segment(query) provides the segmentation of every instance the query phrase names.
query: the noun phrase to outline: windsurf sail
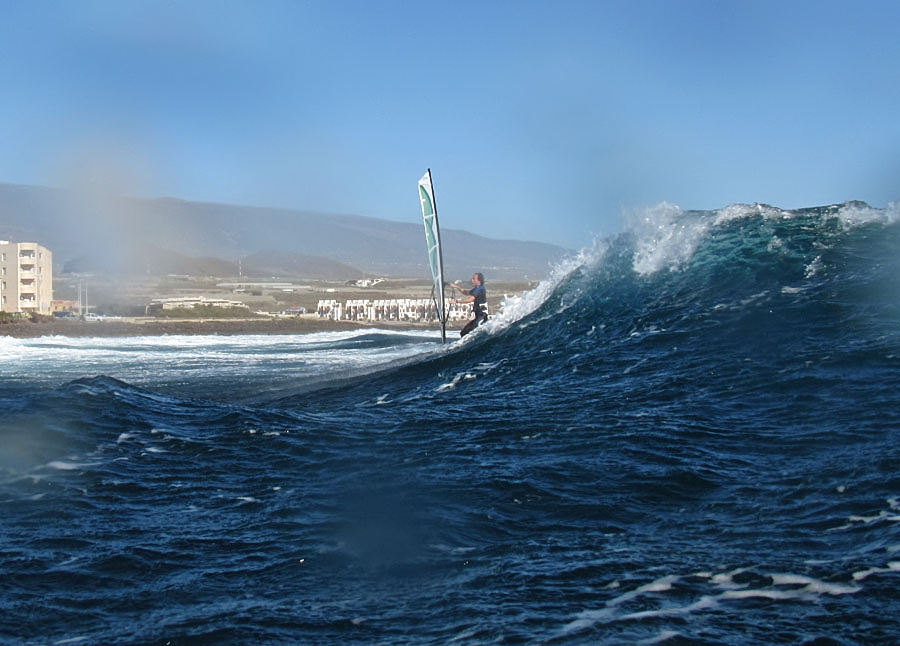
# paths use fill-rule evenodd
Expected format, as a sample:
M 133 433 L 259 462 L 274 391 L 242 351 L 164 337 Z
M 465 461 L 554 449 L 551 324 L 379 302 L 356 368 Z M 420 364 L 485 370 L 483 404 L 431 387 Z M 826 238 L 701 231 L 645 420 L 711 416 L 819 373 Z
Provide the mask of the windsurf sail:
M 443 271 L 443 263 L 437 212 L 432 179 L 430 168 L 418 183 L 419 193 L 424 222 L 428 259 L 433 281 L 432 296 L 440 325 L 442 343 L 446 343 L 446 324 L 447 318 L 445 305 Z

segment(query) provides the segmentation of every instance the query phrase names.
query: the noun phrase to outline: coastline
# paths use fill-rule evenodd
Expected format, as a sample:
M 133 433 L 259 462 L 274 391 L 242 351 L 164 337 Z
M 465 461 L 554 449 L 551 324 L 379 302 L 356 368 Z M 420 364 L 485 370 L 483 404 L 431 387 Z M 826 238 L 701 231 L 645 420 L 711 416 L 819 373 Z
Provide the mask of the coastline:
M 42 320 L 34 322 L 27 320 L 5 322 L 0 325 L 0 337 L 35 338 L 46 336 L 89 337 L 158 336 L 167 335 L 256 335 L 301 334 L 330 331 L 343 331 L 369 328 L 419 330 L 437 330 L 437 325 L 417 322 L 383 321 L 338 321 L 330 319 L 321 319 L 314 315 L 285 318 L 221 319 L 179 319 L 137 318 L 90 321 Z

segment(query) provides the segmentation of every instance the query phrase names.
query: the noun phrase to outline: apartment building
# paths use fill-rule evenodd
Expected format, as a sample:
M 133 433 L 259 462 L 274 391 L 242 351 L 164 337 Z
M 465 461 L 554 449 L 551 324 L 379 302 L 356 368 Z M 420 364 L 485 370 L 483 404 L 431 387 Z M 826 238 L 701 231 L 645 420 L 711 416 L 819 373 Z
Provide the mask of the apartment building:
M 34 242 L 13 242 L 0 240 L 0 311 L 11 313 L 16 312 L 50 314 L 53 288 L 52 263 L 52 255 L 49 250 Z

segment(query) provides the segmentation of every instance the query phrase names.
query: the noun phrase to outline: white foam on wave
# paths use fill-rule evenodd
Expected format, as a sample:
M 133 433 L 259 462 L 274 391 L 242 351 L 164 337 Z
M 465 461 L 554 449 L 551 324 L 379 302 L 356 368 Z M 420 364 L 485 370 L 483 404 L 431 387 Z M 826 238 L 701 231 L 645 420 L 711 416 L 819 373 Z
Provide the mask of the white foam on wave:
M 464 381 L 473 380 L 490 373 L 495 369 L 504 364 L 504 360 L 492 362 L 482 362 L 470 369 L 456 374 L 451 380 L 435 388 L 435 392 L 441 392 L 455 388 L 460 383 Z
M 873 575 L 887 573 L 900 572 L 900 561 L 891 561 L 887 563 L 887 567 L 881 568 L 875 567 L 853 573 L 853 577 L 854 581 L 861 581 Z
M 468 643 L 475 639 L 479 634 L 482 629 L 478 626 L 466 629 L 449 639 L 449 643 L 454 643 L 463 641 Z
M 636 238 L 633 268 L 639 275 L 651 275 L 665 269 L 676 271 L 692 258 L 699 245 L 713 228 L 738 220 L 754 217 L 772 221 L 791 220 L 805 214 L 762 204 L 732 204 L 715 211 L 713 216 L 706 212 L 685 212 L 678 206 L 664 201 L 656 205 L 626 213 L 627 228 Z M 886 209 L 874 208 L 858 201 L 824 208 L 827 217 L 837 217 L 846 229 L 872 223 L 893 224 L 900 221 L 900 203 L 890 203 Z M 815 259 L 807 268 L 807 278 L 813 276 L 822 268 L 820 259 Z M 770 244 L 775 249 L 783 242 L 774 236 Z
M 794 216 L 792 212 L 777 208 L 769 205 L 757 203 L 753 204 L 735 203 L 717 210 L 714 222 L 716 226 L 743 219 L 753 217 L 759 217 L 769 220 L 778 220 L 789 219 Z
M 17 357 L 27 350 L 25 340 L 7 336 L 0 336 L 0 353 L 4 358 L 5 361 L 17 358 Z
M 826 582 L 805 575 L 787 574 L 770 574 L 774 586 L 798 586 L 799 589 L 817 594 L 834 596 L 848 594 L 853 594 L 860 591 L 859 587 Z
M 608 250 L 608 242 L 596 238 L 591 246 L 563 259 L 551 268 L 549 276 L 521 295 L 504 295 L 499 311 L 491 316 L 488 322 L 478 327 L 473 333 L 461 339 L 465 343 L 484 333 L 491 333 L 507 328 L 533 313 L 543 305 L 563 281 L 580 268 L 594 266 L 600 263 Z M 577 302 L 577 298 L 575 294 L 571 299 L 563 301 L 559 311 L 554 314 L 549 314 L 544 318 L 549 318 L 564 311 Z M 533 325 L 539 320 L 528 324 Z
M 442 384 L 435 389 L 436 392 L 441 392 L 455 388 L 461 381 L 466 380 L 476 379 L 476 375 L 466 372 L 456 374 L 449 382 Z
M 873 223 L 892 224 L 900 221 L 900 203 L 890 203 L 886 209 L 877 209 L 861 203 L 850 203 L 841 207 L 836 214 L 846 228 Z
M 681 634 L 677 631 L 667 630 L 663 630 L 657 636 L 637 642 L 640 645 L 645 645 L 650 646 L 650 645 L 662 643 L 681 636 Z
M 628 215 L 628 227 L 637 237 L 633 263 L 633 270 L 640 275 L 649 275 L 666 268 L 674 271 L 691 258 L 697 247 L 713 223 L 712 219 L 690 217 L 676 205 L 664 202 L 639 212 L 634 212 Z
M 817 208 L 825 212 L 826 217 L 837 217 L 847 228 L 872 223 L 892 224 L 900 221 L 900 203 L 891 203 L 885 208 L 876 208 L 862 202 L 847 202 L 849 203 L 831 205 Z M 748 217 L 757 216 L 767 220 L 790 220 L 804 215 L 807 210 L 798 211 L 786 210 L 763 204 L 734 204 L 718 210 L 715 220 L 716 225 Z
M 761 217 L 765 219 L 788 219 L 794 216 L 791 212 L 762 204 L 732 204 L 718 210 L 712 216 L 706 212 L 685 212 L 678 206 L 665 201 L 656 205 L 626 214 L 627 228 L 637 237 L 633 263 L 633 270 L 640 275 L 651 275 L 665 269 L 676 271 L 691 259 L 700 244 L 713 228 L 735 221 L 752 217 Z M 775 239 L 772 243 L 776 245 L 780 242 Z
M 60 460 L 56 460 L 49 462 L 46 466 L 49 468 L 58 470 L 63 471 L 70 471 L 79 469 L 83 468 L 88 465 L 80 463 L 62 461 Z
M 808 279 L 813 277 L 817 274 L 823 269 L 824 265 L 821 254 L 815 257 L 805 268 L 805 273 L 804 277 Z
M 685 212 L 678 206 L 667 202 L 663 202 L 647 208 L 630 212 L 626 215 L 627 229 L 636 236 L 633 270 L 640 275 L 650 275 L 665 269 L 676 271 L 692 258 L 699 245 L 711 229 L 729 222 L 750 217 L 781 218 L 789 216 L 788 212 L 761 204 L 732 204 L 716 211 L 714 217 L 705 212 Z
M 869 525 L 880 522 L 900 522 L 900 514 L 896 513 L 900 508 L 900 504 L 896 498 L 887 498 L 888 510 L 882 510 L 873 515 L 852 515 L 847 518 L 847 523 L 838 527 L 830 531 L 842 531 L 861 525 Z
M 815 603 L 823 596 L 854 594 L 862 590 L 860 586 L 831 583 L 803 575 L 784 573 L 761 575 L 758 579 L 770 581 L 769 585 L 758 585 L 752 586 L 736 581 L 735 577 L 746 570 L 740 569 L 725 573 L 713 574 L 708 573 L 692 574 L 691 578 L 707 579 L 714 589 L 688 604 L 666 604 L 665 594 L 676 589 L 676 584 L 684 578 L 676 575 L 669 575 L 638 587 L 609 600 L 603 608 L 582 611 L 574 620 L 563 626 L 562 631 L 565 635 L 592 628 L 598 624 L 607 624 L 658 618 L 679 617 L 710 610 L 720 610 L 725 602 L 753 599 L 766 599 L 774 601 L 801 601 Z M 644 599 L 649 597 L 661 607 L 630 612 L 626 609 L 630 602 Z

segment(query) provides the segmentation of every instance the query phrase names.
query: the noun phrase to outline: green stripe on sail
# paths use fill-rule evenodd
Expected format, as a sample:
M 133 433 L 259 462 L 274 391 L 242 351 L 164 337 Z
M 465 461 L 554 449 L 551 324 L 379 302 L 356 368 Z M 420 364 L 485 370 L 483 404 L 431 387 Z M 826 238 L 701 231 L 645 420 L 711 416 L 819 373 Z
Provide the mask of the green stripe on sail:
M 434 215 L 434 207 L 430 195 L 425 187 L 420 184 L 419 187 L 422 204 L 423 216 L 427 218 Z

